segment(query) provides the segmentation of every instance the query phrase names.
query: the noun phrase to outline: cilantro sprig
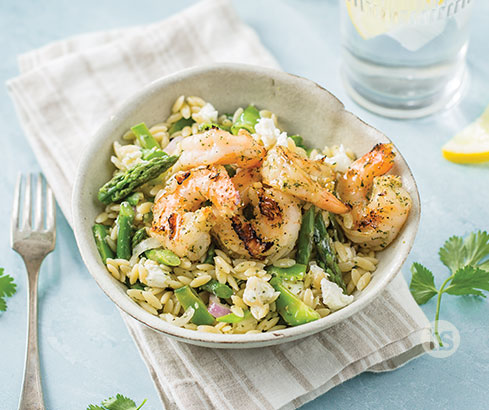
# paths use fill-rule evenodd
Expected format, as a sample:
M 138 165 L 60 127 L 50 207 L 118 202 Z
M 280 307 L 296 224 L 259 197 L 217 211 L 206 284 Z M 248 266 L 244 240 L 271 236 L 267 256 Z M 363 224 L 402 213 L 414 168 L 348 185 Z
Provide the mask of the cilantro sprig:
M 102 401 L 101 406 L 97 405 L 89 405 L 87 410 L 139 410 L 146 402 L 146 398 L 138 407 L 133 400 L 126 397 L 120 394 L 117 394 L 116 397 L 111 397 Z
M 7 310 L 7 304 L 5 300 L 6 297 L 10 297 L 16 293 L 16 285 L 12 277 L 4 273 L 4 269 L 0 267 L 0 312 L 3 312 Z
M 410 285 L 410 289 L 416 302 L 421 305 L 427 302 L 437 294 L 437 300 L 435 318 L 435 327 L 434 332 L 440 346 L 443 346 L 438 330 L 438 323 L 440 312 L 441 298 L 443 293 L 454 295 L 471 295 L 485 297 L 482 291 L 489 291 L 489 234 L 483 230 L 469 234 L 465 239 L 458 236 L 450 237 L 439 251 L 440 260 L 450 271 L 451 275 L 444 281 L 438 290 L 435 285 L 433 273 L 427 268 L 416 262 L 411 266 L 412 277 Z

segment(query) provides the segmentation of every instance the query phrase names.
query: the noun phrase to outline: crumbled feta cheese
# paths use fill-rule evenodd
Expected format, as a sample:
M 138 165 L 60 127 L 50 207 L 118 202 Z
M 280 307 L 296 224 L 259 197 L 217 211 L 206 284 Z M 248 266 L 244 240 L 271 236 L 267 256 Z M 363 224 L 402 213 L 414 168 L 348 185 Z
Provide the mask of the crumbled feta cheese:
M 243 294 L 243 302 L 248 305 L 253 316 L 258 320 L 266 316 L 269 310 L 269 304 L 276 300 L 280 293 L 275 291 L 273 287 L 268 282 L 261 278 L 255 276 L 248 278 L 245 290 Z
M 260 118 L 255 126 L 255 135 L 264 145 L 267 150 L 276 144 L 287 146 L 287 133 L 279 130 L 275 125 L 273 119 L 269 118 Z
M 331 165 L 336 171 L 344 173 L 353 162 L 350 158 L 346 153 L 344 146 L 341 144 L 338 149 L 336 153 L 331 157 L 324 157 L 323 160 L 326 163 Z
M 260 320 L 261 319 L 267 315 L 270 309 L 269 304 L 264 304 L 266 305 L 256 306 L 252 306 L 250 307 L 250 311 L 252 315 L 256 320 Z
M 198 113 L 194 113 L 192 116 L 193 119 L 200 124 L 203 123 L 217 122 L 218 113 L 217 111 L 212 104 L 208 103 L 206 103 L 201 109 Z
M 326 274 L 322 268 L 316 264 L 312 262 L 309 269 L 311 273 L 315 275 L 318 274 L 322 274 L 326 275 Z
M 323 303 L 333 311 L 340 309 L 351 303 L 354 299 L 354 297 L 350 295 L 345 295 L 342 290 L 337 284 L 330 281 L 325 278 L 321 279 L 321 286 L 323 301 Z
M 277 137 L 276 144 L 277 145 L 285 147 L 288 147 L 288 143 L 287 138 L 288 140 L 287 134 L 284 132 L 283 132 Z
M 145 279 L 145 282 L 148 286 L 162 288 L 166 288 L 170 279 L 168 275 L 164 270 L 160 268 L 156 262 L 151 260 L 146 260 L 144 266 L 148 273 Z

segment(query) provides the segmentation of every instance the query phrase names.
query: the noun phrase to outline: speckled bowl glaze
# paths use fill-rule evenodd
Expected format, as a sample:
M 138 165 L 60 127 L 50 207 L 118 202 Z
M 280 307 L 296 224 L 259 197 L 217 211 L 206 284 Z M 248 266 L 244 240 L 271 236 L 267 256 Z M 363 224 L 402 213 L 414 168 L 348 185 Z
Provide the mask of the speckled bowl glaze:
M 212 103 L 221 112 L 233 112 L 238 106 L 246 106 L 250 103 L 268 109 L 277 114 L 282 128 L 290 134 L 301 134 L 309 146 L 322 147 L 326 145 L 343 144 L 351 149 L 358 155 L 362 155 L 379 142 L 391 142 L 385 135 L 363 122 L 350 112 L 345 111 L 343 104 L 327 91 L 312 81 L 275 70 L 246 65 L 220 64 L 185 70 L 153 82 L 126 102 L 121 109 L 102 126 L 90 143 L 79 166 L 73 196 L 73 216 L 76 239 L 85 264 L 97 283 L 115 304 L 123 311 L 156 331 L 184 342 L 215 348 L 253 348 L 282 343 L 306 337 L 341 322 L 364 308 L 378 296 L 399 271 L 411 248 L 418 228 L 420 213 L 419 195 L 414 178 L 405 160 L 399 152 L 392 173 L 401 175 L 404 186 L 412 197 L 413 205 L 410 215 L 401 233 L 390 246 L 379 254 L 379 264 L 370 284 L 358 295 L 352 304 L 319 320 L 300 326 L 263 334 L 228 335 L 199 332 L 176 327 L 147 312 L 126 295 L 127 288 L 109 274 L 99 256 L 92 236 L 91 227 L 102 206 L 97 200 L 97 191 L 111 176 L 113 169 L 110 159 L 113 142 L 120 139 L 124 132 L 133 125 L 142 121 L 150 125 L 159 122 L 167 116 L 174 101 L 180 95 L 197 95 Z

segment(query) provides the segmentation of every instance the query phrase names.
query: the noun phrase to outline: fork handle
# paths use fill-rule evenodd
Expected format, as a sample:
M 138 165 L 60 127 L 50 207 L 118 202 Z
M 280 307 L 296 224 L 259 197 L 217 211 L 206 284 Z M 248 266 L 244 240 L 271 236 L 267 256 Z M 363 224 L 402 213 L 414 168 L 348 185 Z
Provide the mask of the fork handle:
M 38 275 L 42 259 L 40 260 L 32 260 L 28 261 L 24 260 L 28 274 L 28 331 L 23 385 L 19 405 L 19 410 L 45 410 L 43 398 L 39 360 L 37 322 L 38 317 L 37 310 L 37 289 Z

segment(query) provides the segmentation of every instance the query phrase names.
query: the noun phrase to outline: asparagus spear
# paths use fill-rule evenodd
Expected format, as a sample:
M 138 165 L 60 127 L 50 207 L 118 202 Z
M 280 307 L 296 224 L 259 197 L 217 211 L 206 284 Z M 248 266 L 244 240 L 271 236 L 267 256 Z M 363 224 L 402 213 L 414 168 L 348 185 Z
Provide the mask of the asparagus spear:
M 180 258 L 176 254 L 169 250 L 165 249 L 153 249 L 145 252 L 145 256 L 149 259 L 153 260 L 161 264 L 164 264 L 168 266 L 179 266 L 181 262 Z
M 310 154 L 312 150 L 311 148 L 307 148 L 305 144 L 304 143 L 303 138 L 299 135 L 293 135 L 288 137 L 294 141 L 294 142 L 296 146 L 301 148 L 305 150 L 308 156 Z
M 185 119 L 186 118 L 181 118 L 181 119 L 172 124 L 173 125 L 169 128 L 168 133 L 171 135 L 177 131 L 181 131 L 184 127 L 189 126 L 191 126 L 194 122 L 195 121 L 191 118 Z
M 207 253 L 206 257 L 204 261 L 205 264 L 214 264 L 214 258 L 216 254 L 215 251 L 215 245 L 212 241 L 207 251 Z
M 217 322 L 234 323 L 238 323 L 242 321 L 251 317 L 251 313 L 248 309 L 244 311 L 244 316 L 242 317 L 235 315 L 237 314 L 232 313 L 216 318 Z
M 154 158 L 163 157 L 167 155 L 164 151 L 158 148 L 154 147 L 150 149 L 142 149 L 142 159 L 148 161 Z
M 107 243 L 106 238 L 108 235 L 108 230 L 106 226 L 99 224 L 95 224 L 92 228 L 93 233 L 98 251 L 104 263 L 106 263 L 106 258 L 114 258 L 114 253 Z
M 145 285 L 138 281 L 137 281 L 133 284 L 127 283 L 128 281 L 126 280 L 126 284 L 128 284 L 128 287 L 132 289 L 144 290 L 145 286 Z
M 280 295 L 276 301 L 276 308 L 279 313 L 288 325 L 293 326 L 304 324 L 319 319 L 320 315 L 314 310 L 308 306 L 301 300 L 286 288 L 278 277 L 274 277 L 269 281 L 276 291 L 280 292 Z
M 119 214 L 116 222 L 118 231 L 117 240 L 117 258 L 129 260 L 132 254 L 132 233 L 133 229 L 132 224 L 134 219 L 135 213 L 133 207 L 126 201 L 121 203 Z
M 232 134 L 237 135 L 239 129 L 243 128 L 251 133 L 255 133 L 255 126 L 257 122 L 260 117 L 259 111 L 253 106 L 249 105 L 243 112 L 236 121 L 231 128 Z
M 284 280 L 292 281 L 303 280 L 307 269 L 307 266 L 303 264 L 296 264 L 287 268 L 281 268 L 273 266 L 267 267 L 266 270 L 273 275 L 278 277 Z
M 214 122 L 207 122 L 209 123 L 204 123 L 199 126 L 199 130 L 202 131 L 206 131 L 213 128 L 222 129 L 222 127 L 218 124 Z
M 132 206 L 137 206 L 140 201 L 143 197 L 144 195 L 140 192 L 137 192 L 133 193 L 126 198 L 126 201 Z
M 164 156 L 152 159 L 146 163 L 139 164 L 121 174 L 114 177 L 99 189 L 98 198 L 103 204 L 109 204 L 112 202 L 118 202 L 122 200 L 138 187 L 152 179 L 157 177 L 168 169 L 178 160 L 178 156 L 169 156 L 165 154 Z
M 211 279 L 210 281 L 200 287 L 202 289 L 217 296 L 218 297 L 225 299 L 229 298 L 232 296 L 233 292 L 232 288 L 225 284 L 223 284 L 214 279 Z
M 153 136 L 145 124 L 146 123 L 141 123 L 131 128 L 131 129 L 136 136 L 140 144 L 142 153 L 142 158 L 145 160 L 150 160 L 154 158 L 163 157 L 167 154 L 161 149 L 160 145 Z
M 143 215 L 143 222 L 146 224 L 151 223 L 153 219 L 153 212 L 151 211 Z
M 297 249 L 296 262 L 299 264 L 307 265 L 309 262 L 313 246 L 314 224 L 315 212 L 315 208 L 313 204 L 305 213 L 303 216 L 297 244 Z
M 131 129 L 136 136 L 139 142 L 141 147 L 144 149 L 150 150 L 154 148 L 161 149 L 159 144 L 150 132 L 144 122 L 131 127 Z
M 208 312 L 207 308 L 202 300 L 196 293 L 193 289 L 188 286 L 185 286 L 175 290 L 174 293 L 178 300 L 184 308 L 185 310 L 190 307 L 194 309 L 194 314 L 192 317 L 191 322 L 197 325 L 211 325 L 215 322 L 215 318 Z
M 330 212 L 328 213 L 334 232 L 334 236 L 336 241 L 343 242 L 345 241 L 345 236 L 343 230 L 339 224 L 334 214 Z
M 304 149 L 305 151 L 306 147 L 304 144 L 303 139 L 300 135 L 293 135 L 288 137 L 294 141 L 294 142 L 296 146 Z
M 146 230 L 146 228 L 139 228 L 141 229 L 137 230 L 133 236 L 132 241 L 132 248 L 133 248 L 140 243 L 140 242 L 148 237 Z
M 318 255 L 325 266 L 329 271 L 330 280 L 334 282 L 343 289 L 346 294 L 346 287 L 342 277 L 342 274 L 338 266 L 337 258 L 331 246 L 331 240 L 327 231 L 321 211 L 316 216 L 315 220 L 314 239 Z
M 230 132 L 231 130 L 231 126 L 226 126 L 222 124 L 218 124 L 213 122 L 207 122 L 209 123 L 204 123 L 199 126 L 199 130 L 202 131 L 206 131 L 210 129 L 215 128 L 221 129 Z

